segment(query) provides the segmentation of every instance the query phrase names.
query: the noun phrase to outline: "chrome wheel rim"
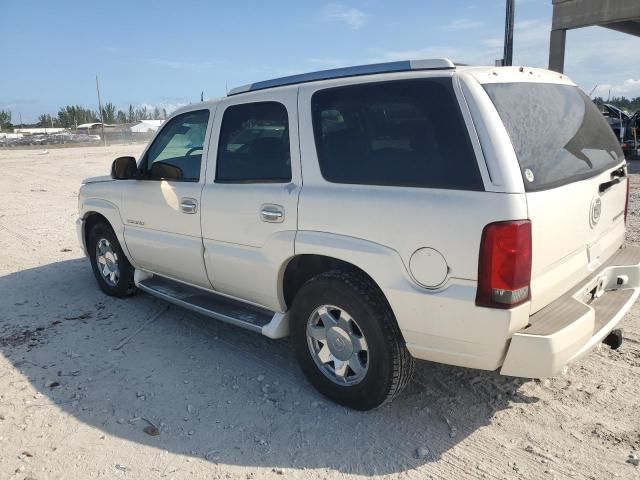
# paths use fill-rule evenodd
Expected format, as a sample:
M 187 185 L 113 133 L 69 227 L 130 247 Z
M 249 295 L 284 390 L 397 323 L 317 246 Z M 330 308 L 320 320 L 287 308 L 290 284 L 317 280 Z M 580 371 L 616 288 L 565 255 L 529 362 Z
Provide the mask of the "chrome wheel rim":
M 308 319 L 306 332 L 309 351 L 317 367 L 328 379 L 341 386 L 354 385 L 362 381 L 367 372 L 370 360 L 368 346 L 362 330 L 350 314 L 343 309 L 332 305 L 324 305 L 315 309 Z
M 98 241 L 96 248 L 96 259 L 98 270 L 106 283 L 111 286 L 116 286 L 119 280 L 120 276 L 117 253 L 113 250 L 113 246 L 109 240 L 103 238 Z

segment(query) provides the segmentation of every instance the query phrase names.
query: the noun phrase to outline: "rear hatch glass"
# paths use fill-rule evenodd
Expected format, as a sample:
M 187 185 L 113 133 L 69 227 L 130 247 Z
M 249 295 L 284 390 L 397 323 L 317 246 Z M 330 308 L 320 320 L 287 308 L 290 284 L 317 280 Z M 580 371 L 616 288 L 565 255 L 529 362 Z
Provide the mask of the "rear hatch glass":
M 627 183 L 623 166 L 624 159 L 621 149 L 610 127 L 590 99 L 575 86 L 539 83 L 506 83 L 484 85 L 498 112 L 510 137 L 518 159 L 526 191 L 528 215 L 531 221 L 533 247 L 531 289 L 531 313 L 535 312 L 581 282 L 598 265 L 604 262 L 624 241 L 624 215 Z
M 596 106 L 579 88 L 569 85 L 541 83 L 497 83 L 484 85 L 500 116 L 511 138 L 520 166 L 526 190 L 533 191 L 551 188 L 594 176 L 603 171 L 620 163 L 623 159 L 623 153 L 615 136 Z

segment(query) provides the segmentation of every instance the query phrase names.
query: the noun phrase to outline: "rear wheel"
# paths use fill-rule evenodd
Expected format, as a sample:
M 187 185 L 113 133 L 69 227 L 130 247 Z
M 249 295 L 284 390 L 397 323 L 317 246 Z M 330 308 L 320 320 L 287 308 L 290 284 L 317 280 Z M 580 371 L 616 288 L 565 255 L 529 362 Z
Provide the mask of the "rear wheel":
M 104 223 L 96 223 L 89 232 L 87 249 L 95 277 L 101 290 L 108 295 L 118 297 L 125 297 L 134 294 L 136 290 L 133 277 L 134 269 L 124 254 L 116 236 L 111 227 Z
M 296 296 L 291 311 L 291 329 L 292 339 L 298 361 L 307 378 L 320 392 L 337 403 L 359 410 L 367 410 L 377 407 L 398 395 L 409 382 L 413 368 L 413 360 L 406 348 L 394 316 L 381 291 L 361 274 L 332 271 L 317 276 L 305 283 Z

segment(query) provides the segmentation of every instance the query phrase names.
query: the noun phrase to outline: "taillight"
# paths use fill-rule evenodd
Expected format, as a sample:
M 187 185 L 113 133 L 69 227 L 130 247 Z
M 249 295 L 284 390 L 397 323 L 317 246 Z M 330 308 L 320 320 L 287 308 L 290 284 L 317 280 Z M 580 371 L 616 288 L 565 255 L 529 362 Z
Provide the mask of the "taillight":
M 625 204 L 624 217 L 625 223 L 626 225 L 627 218 L 630 190 L 630 181 L 629 177 L 627 177 L 626 194 L 626 200 Z
M 478 275 L 478 286 L 476 300 L 476 305 L 481 306 L 499 308 L 510 308 L 520 304 L 530 299 L 530 286 L 532 253 L 531 222 L 527 220 L 497 222 L 486 225 L 483 231 L 481 240 Z

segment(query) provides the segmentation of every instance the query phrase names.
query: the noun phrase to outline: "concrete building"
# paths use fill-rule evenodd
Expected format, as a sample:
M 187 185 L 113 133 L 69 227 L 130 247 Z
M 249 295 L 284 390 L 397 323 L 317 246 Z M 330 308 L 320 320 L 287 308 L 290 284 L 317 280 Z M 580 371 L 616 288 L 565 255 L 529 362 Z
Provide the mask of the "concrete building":
M 553 11 L 552 28 L 550 40 L 549 69 L 563 73 L 565 56 L 566 36 L 567 30 L 592 26 L 600 26 L 640 37 L 640 0 L 553 0 Z

